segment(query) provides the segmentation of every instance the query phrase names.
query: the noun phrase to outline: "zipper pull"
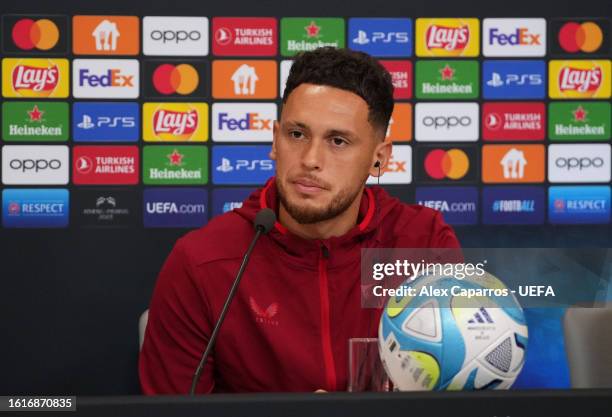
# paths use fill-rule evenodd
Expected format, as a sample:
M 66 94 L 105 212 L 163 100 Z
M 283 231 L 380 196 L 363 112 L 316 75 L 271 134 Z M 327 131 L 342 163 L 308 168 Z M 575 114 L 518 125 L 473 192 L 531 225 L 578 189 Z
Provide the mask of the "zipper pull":
M 329 249 L 323 244 L 321 244 L 321 248 L 322 256 L 326 259 L 330 258 L 329 257 Z

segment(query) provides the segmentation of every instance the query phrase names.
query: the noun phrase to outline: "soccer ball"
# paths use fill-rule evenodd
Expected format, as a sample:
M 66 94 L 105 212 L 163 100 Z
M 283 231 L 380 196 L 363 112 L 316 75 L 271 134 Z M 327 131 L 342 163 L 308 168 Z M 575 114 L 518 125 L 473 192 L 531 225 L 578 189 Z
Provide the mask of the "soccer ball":
M 515 297 L 500 280 L 488 273 L 477 281 L 461 280 L 447 276 L 422 277 L 411 283 L 405 283 L 401 286 L 415 288 L 415 296 L 392 297 L 388 300 L 380 320 L 379 331 L 379 352 L 384 366 L 396 390 L 403 391 L 426 390 L 459 390 L 508 389 L 513 383 L 523 367 L 528 339 L 528 331 L 523 311 Z M 507 291 L 508 296 L 503 296 L 503 300 L 492 293 L 494 289 Z M 460 296 L 461 290 L 470 290 L 474 297 Z M 431 294 L 436 288 L 442 293 L 447 290 L 449 294 Z M 427 287 L 428 294 L 421 294 L 422 287 Z

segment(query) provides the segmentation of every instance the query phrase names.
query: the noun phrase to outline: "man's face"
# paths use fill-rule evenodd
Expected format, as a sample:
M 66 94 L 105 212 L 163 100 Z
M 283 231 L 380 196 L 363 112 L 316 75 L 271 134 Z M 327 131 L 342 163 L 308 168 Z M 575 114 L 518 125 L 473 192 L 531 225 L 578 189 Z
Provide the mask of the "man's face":
M 299 224 L 310 224 L 331 219 L 345 211 L 359 195 L 375 161 L 375 153 L 382 141 L 383 133 L 373 127 L 368 120 L 368 105 L 362 98 L 351 92 L 328 86 L 302 84 L 292 91 L 283 107 L 280 120 L 274 124 L 274 141 L 270 157 L 276 161 L 276 182 L 281 203 L 287 211 Z

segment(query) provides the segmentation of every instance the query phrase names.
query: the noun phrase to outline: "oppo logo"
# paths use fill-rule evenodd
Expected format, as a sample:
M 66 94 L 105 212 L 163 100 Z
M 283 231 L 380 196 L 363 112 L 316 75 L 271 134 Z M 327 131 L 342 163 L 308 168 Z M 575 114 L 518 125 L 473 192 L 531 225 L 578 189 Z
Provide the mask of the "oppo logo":
M 162 41 L 164 44 L 169 42 L 177 44 L 184 41 L 199 41 L 202 36 L 201 32 L 194 30 L 190 31 L 178 30 L 155 30 L 150 33 L 151 39 L 155 41 Z
M 471 125 L 472 119 L 468 116 L 438 116 L 434 117 L 428 116 L 423 119 L 423 125 L 427 127 L 433 127 L 434 129 L 443 128 L 449 129 L 460 126 L 463 127 L 467 127 Z
M 431 142 L 456 142 L 467 141 L 474 142 L 478 140 L 479 136 L 479 103 L 447 102 L 441 103 L 417 103 L 415 106 L 415 137 L 416 141 Z
M 600 168 L 605 165 L 605 161 L 600 157 L 589 158 L 587 157 L 578 158 L 574 157 L 564 158 L 562 157 L 555 160 L 555 165 L 559 168 L 568 169 L 566 170 L 576 169 L 576 168 L 580 170 L 590 168 Z
M 33 170 L 37 172 L 48 169 L 57 170 L 61 168 L 62 164 L 60 160 L 56 159 L 16 159 L 12 159 L 9 163 L 9 165 L 12 169 L 24 172 Z

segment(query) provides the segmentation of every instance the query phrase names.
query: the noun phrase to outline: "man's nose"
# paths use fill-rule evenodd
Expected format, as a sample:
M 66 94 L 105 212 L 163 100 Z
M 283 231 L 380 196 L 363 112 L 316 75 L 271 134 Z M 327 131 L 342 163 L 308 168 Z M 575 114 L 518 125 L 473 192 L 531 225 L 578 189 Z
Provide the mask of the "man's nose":
M 310 170 L 319 170 L 323 167 L 324 151 L 324 141 L 318 138 L 314 138 L 308 142 L 306 146 L 303 150 L 301 161 L 304 167 Z

